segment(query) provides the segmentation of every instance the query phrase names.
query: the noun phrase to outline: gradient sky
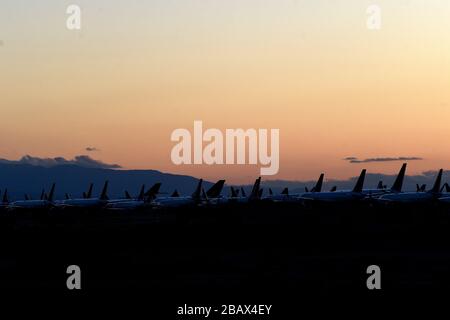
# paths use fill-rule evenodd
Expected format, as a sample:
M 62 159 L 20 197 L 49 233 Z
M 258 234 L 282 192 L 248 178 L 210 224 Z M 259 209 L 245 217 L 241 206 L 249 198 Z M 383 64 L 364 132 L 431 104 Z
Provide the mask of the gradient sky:
M 330 178 L 343 178 L 356 175 L 363 166 L 372 172 L 394 173 L 401 166 L 400 162 L 351 164 L 341 159 L 351 156 L 362 158 L 379 157 L 416 156 L 426 159 L 409 164 L 409 174 L 448 166 L 450 154 L 450 0 L 386 0 L 382 1 L 340 0 L 184 0 L 120 1 L 2 0 L 0 6 L 0 95 L 1 99 L 0 158 L 16 159 L 26 154 L 44 157 L 63 156 L 67 158 L 86 153 L 86 146 L 94 146 L 102 150 L 89 155 L 107 162 L 118 163 L 127 168 L 153 169 L 213 178 L 224 176 L 234 182 L 248 182 L 259 173 L 259 166 L 173 166 L 170 160 L 170 133 L 177 128 L 192 128 L 193 120 L 202 120 L 206 128 L 280 128 L 280 173 L 270 179 L 312 179 L 324 170 Z M 382 12 L 382 30 L 373 32 L 366 28 L 366 8 L 373 3 L 380 5 Z M 82 7 L 82 30 L 67 31 L 65 10 L 72 3 Z

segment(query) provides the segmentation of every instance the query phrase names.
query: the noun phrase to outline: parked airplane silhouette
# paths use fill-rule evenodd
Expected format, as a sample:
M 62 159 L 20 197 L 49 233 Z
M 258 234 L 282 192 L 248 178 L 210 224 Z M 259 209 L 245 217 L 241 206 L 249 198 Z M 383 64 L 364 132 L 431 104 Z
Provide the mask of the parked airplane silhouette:
M 280 194 L 273 194 L 272 190 L 269 187 L 269 195 L 265 197 L 262 198 L 262 200 L 277 202 L 293 202 L 298 201 L 298 194 L 294 194 L 294 195 L 289 194 L 289 190 L 286 186 L 286 188 L 284 188 Z
M 105 181 L 102 192 L 98 198 L 91 198 L 92 190 L 92 183 L 87 194 L 84 194 L 83 198 L 74 199 L 70 199 L 64 200 L 58 203 L 58 206 L 65 208 L 100 208 L 106 205 L 109 199 L 107 195 L 108 181 Z
M 180 195 L 177 190 L 173 190 L 175 191 L 171 194 L 171 197 L 180 197 Z
M 321 192 L 323 183 L 324 173 L 321 173 L 321 174 L 315 186 L 314 186 L 309 192 L 307 187 L 305 187 L 305 191 L 306 193 L 313 192 Z
M 83 198 L 88 199 L 92 197 L 93 185 L 93 183 L 91 183 L 87 192 L 88 193 L 84 192 L 83 193 Z
M 3 195 L 0 205 L 0 209 L 6 209 L 9 205 L 8 193 L 7 189 L 5 189 Z M 0 190 L 0 194 L 1 196 L 1 192 Z
M 214 203 L 218 205 L 228 204 L 235 203 L 248 203 L 260 200 L 262 197 L 262 193 L 263 189 L 259 187 L 261 182 L 261 177 L 257 178 L 259 179 L 256 179 L 251 192 L 249 196 L 247 196 L 243 188 L 241 186 L 241 194 L 240 196 L 238 190 L 231 187 L 231 196 L 229 197 L 223 197 L 217 198 L 217 199 Z
M 152 206 L 152 201 L 155 200 L 161 186 L 161 183 L 156 183 L 146 192 L 144 192 L 146 186 L 142 186 L 141 190 L 137 198 L 133 199 L 130 196 L 130 199 L 123 201 L 109 202 L 106 206 L 107 209 L 116 210 L 130 210 L 139 209 Z
M 241 190 L 237 189 L 233 189 L 235 188 L 232 186 L 230 188 L 230 195 L 229 197 L 233 198 L 237 198 L 239 195 L 239 191 Z
M 419 184 L 416 184 L 416 192 L 425 192 L 426 190 L 426 184 L 422 184 L 420 187 Z
M 49 195 L 45 198 L 47 199 L 34 200 L 28 199 L 30 200 L 24 200 L 12 202 L 8 207 L 11 209 L 19 210 L 22 209 L 48 209 L 54 206 L 53 197 L 54 197 L 55 183 L 53 183 Z
M 363 193 L 370 198 L 376 198 L 384 194 L 391 193 L 401 193 L 402 191 L 403 183 L 406 171 L 407 165 L 407 163 L 403 163 L 393 184 L 391 188 L 387 188 L 387 186 L 383 185 L 382 181 L 380 181 L 376 189 L 363 189 Z
M 428 202 L 433 201 L 438 199 L 442 196 L 441 189 L 441 182 L 443 171 L 443 169 L 440 169 L 436 178 L 434 185 L 432 189 L 426 192 L 412 192 L 396 193 L 386 194 L 379 197 L 378 200 L 382 202 L 391 203 L 400 203 L 407 204 Z
M 440 198 L 439 199 L 440 202 L 447 205 L 450 204 L 450 185 L 447 183 L 446 182 L 441 190 L 441 193 L 445 187 L 445 193 L 442 193 Z
M 140 189 L 139 193 L 136 197 L 132 197 L 128 191 L 126 189 L 124 192 L 125 198 L 115 199 L 111 199 L 107 201 L 108 203 L 108 205 L 114 203 L 123 202 L 127 202 L 135 200 L 141 201 L 139 200 L 144 200 L 145 196 L 145 184 L 143 184 Z
M 201 203 L 201 194 L 203 179 L 200 179 L 198 183 L 197 188 L 191 196 L 175 197 L 163 197 L 155 199 L 154 203 L 156 207 L 165 207 L 169 208 L 189 206 L 194 206 Z
M 221 193 L 225 183 L 225 180 L 220 180 L 214 184 L 206 193 L 205 195 L 210 199 L 212 199 L 219 198 L 221 195 Z
M 289 190 L 286 186 L 286 188 L 284 188 L 280 194 L 274 194 L 270 187 L 269 190 L 269 195 L 265 197 L 262 198 L 262 200 L 278 202 L 298 202 L 301 195 L 299 194 L 291 194 L 290 195 Z M 321 192 L 323 183 L 324 176 L 323 172 L 319 178 L 314 187 L 309 192 Z M 308 194 L 308 189 L 306 186 L 305 189 Z
M 6 189 L 0 204 L 0 208 L 23 209 L 72 208 L 83 208 L 96 209 L 101 208 L 130 210 L 145 207 L 174 207 L 193 206 L 206 204 L 211 205 L 221 205 L 229 203 L 250 203 L 260 200 L 275 202 L 297 203 L 320 202 L 341 202 L 366 199 L 382 203 L 406 203 L 425 202 L 438 199 L 443 203 L 450 203 L 450 187 L 446 182 L 441 188 L 442 170 L 441 169 L 431 190 L 425 191 L 425 185 L 417 186 L 417 192 L 401 192 L 407 164 L 404 162 L 392 186 L 388 189 L 381 180 L 375 189 L 364 189 L 363 186 L 365 178 L 366 170 L 362 170 L 353 189 L 338 191 L 336 185 L 327 192 L 322 192 L 324 173 L 321 174 L 315 186 L 308 192 L 301 194 L 291 194 L 288 188 L 284 188 L 280 194 L 274 194 L 271 188 L 268 188 L 268 195 L 263 197 L 263 188 L 261 188 L 261 178 L 257 178 L 248 197 L 243 188 L 238 189 L 230 187 L 231 195 L 225 197 L 221 195 L 225 180 L 219 180 L 206 192 L 202 187 L 203 179 L 199 180 L 197 187 L 191 196 L 180 196 L 176 189 L 170 197 L 159 197 L 159 190 L 162 183 L 157 183 L 145 193 L 145 184 L 140 188 L 140 192 L 136 197 L 132 197 L 129 192 L 125 189 L 125 198 L 111 199 L 107 196 L 108 180 L 104 184 L 101 194 L 96 198 L 92 197 L 93 184 L 91 183 L 87 192 L 83 192 L 82 198 L 72 199 L 67 193 L 64 200 L 53 201 L 55 185 L 54 183 L 48 195 L 43 189 L 39 200 L 33 200 L 27 195 L 26 200 L 9 202 Z
M 363 193 L 363 187 L 366 171 L 366 169 L 363 169 L 356 183 L 354 188 L 350 191 L 318 192 L 309 192 L 304 194 L 299 198 L 305 201 L 328 202 L 339 202 L 361 200 L 367 196 Z

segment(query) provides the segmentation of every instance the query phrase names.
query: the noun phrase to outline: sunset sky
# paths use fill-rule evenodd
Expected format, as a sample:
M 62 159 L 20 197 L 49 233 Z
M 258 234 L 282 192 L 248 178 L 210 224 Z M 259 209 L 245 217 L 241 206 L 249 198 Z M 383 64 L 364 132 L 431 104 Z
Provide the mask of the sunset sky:
M 450 1 L 438 0 L 309 0 L 132 0 L 122 1 L 90 0 L 53 1 L 1 0 L 0 13 L 0 158 L 16 159 L 26 154 L 42 157 L 72 157 L 82 154 L 131 169 L 151 169 L 200 176 L 210 179 L 224 177 L 233 182 L 248 182 L 259 174 L 259 166 L 176 166 L 171 163 L 170 153 L 174 143 L 170 141 L 170 133 L 177 128 L 192 129 L 194 120 L 202 120 L 205 128 L 280 128 L 280 173 L 267 179 L 315 179 L 321 171 L 331 178 L 344 178 L 357 175 L 363 166 L 371 172 L 392 173 L 398 171 L 402 162 L 385 162 L 352 164 L 342 158 L 353 156 L 363 159 L 381 157 L 420 157 L 425 160 L 410 162 L 408 174 L 450 167 Z M 72 32 L 66 28 L 66 7 L 77 3 L 82 9 L 82 30 Z M 367 6 L 378 3 L 382 11 L 381 30 L 373 31 L 366 28 Z M 97 147 L 100 151 L 86 152 L 88 146 Z

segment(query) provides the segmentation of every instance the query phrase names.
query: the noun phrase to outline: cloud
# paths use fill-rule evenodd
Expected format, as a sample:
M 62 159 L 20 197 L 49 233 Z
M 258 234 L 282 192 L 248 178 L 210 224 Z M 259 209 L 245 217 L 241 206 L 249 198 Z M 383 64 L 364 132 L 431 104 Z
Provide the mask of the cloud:
M 99 151 L 101 150 L 95 147 L 86 147 L 85 150 L 89 152 L 94 152 Z
M 403 161 L 410 161 L 423 160 L 423 158 L 419 157 L 381 157 L 373 158 L 359 159 L 356 157 L 347 157 L 342 160 L 350 161 L 348 162 L 351 163 L 361 163 L 382 162 Z
M 114 169 L 121 168 L 121 166 L 117 164 L 108 164 L 101 161 L 93 159 L 87 155 L 80 155 L 76 156 L 72 159 L 65 159 L 64 157 L 46 158 L 34 157 L 29 155 L 25 155 L 19 160 L 14 160 L 0 159 L 0 163 L 13 164 L 23 164 L 37 166 L 48 167 L 52 167 L 62 165 L 75 165 L 87 168 L 93 168 Z
M 79 166 L 95 168 L 103 168 L 114 169 L 121 168 L 121 166 L 117 164 L 108 164 L 103 162 L 99 160 L 92 159 L 92 158 L 86 155 L 79 155 L 81 156 L 76 156 L 73 161 Z

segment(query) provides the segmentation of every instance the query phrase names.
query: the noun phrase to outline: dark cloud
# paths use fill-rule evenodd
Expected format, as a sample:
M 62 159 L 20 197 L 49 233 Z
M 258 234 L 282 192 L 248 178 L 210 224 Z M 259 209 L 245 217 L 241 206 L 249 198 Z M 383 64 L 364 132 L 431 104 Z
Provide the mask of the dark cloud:
M 74 159 L 66 159 L 62 157 L 49 158 L 45 158 L 35 157 L 29 155 L 25 155 L 19 160 L 14 160 L 0 159 L 0 163 L 15 164 L 26 164 L 36 166 L 48 167 L 52 167 L 62 165 L 75 165 L 87 168 L 93 168 L 114 169 L 121 168 L 121 166 L 116 164 L 108 164 L 101 161 L 93 159 L 87 155 L 83 155 L 75 156 Z
M 86 147 L 85 150 L 89 152 L 94 152 L 99 151 L 101 150 L 95 147 Z
M 85 167 L 104 168 L 114 169 L 121 168 L 121 166 L 117 164 L 108 164 L 103 162 L 99 160 L 92 159 L 92 158 L 86 155 L 79 155 L 81 156 L 76 156 L 73 161 L 78 165 Z
M 379 162 L 383 162 L 402 161 L 406 161 L 423 160 L 423 158 L 419 157 L 381 157 L 373 158 L 359 159 L 356 157 L 347 157 L 342 160 L 350 161 L 348 162 L 351 163 L 362 163 Z

